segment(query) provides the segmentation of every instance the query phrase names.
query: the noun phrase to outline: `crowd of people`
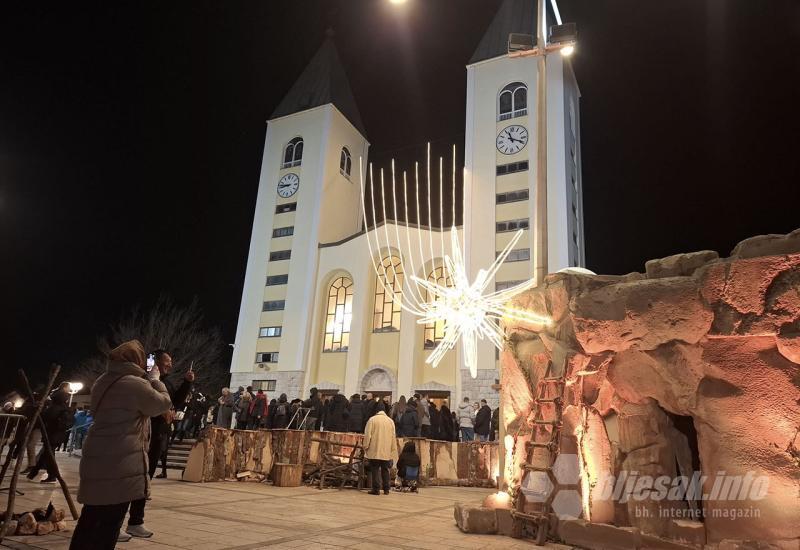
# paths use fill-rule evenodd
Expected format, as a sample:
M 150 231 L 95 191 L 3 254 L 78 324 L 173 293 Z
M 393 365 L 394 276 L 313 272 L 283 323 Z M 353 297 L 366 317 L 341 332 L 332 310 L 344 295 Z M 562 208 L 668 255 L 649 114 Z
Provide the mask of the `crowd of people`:
M 58 466 L 43 449 L 36 455 L 37 442 L 47 438 L 52 448 L 82 449 L 78 500 L 84 505 L 69 548 L 110 548 L 133 537 L 148 538 L 154 534 L 144 526 L 145 508 L 150 496 L 150 479 L 166 476 L 166 452 L 171 441 L 194 437 L 209 424 L 237 429 L 300 429 L 363 433 L 372 494 L 389 493 L 389 467 L 396 465 L 400 486 L 414 489 L 420 463 L 413 442 L 407 442 L 399 454 L 396 437 L 422 437 L 441 441 L 491 441 L 497 437 L 498 409 L 492 410 L 484 399 L 472 404 L 468 396 L 452 411 L 447 400 L 418 393 L 392 403 L 387 395 L 355 394 L 348 399 L 343 394 L 323 395 L 313 387 L 307 399 L 288 399 L 285 393 L 270 401 L 264 391 L 241 387 L 234 393 L 225 387 L 217 400 L 192 390 L 194 375 L 191 369 L 181 376 L 169 376 L 173 362 L 168 352 L 159 349 L 150 355 L 155 364 L 149 365 L 142 344 L 135 340 L 122 344 L 110 352 L 107 371 L 96 380 L 91 392 L 91 406 L 71 407 L 68 383 L 61 384 L 46 399 L 42 417 L 43 432 L 35 428 L 24 449 L 22 443 L 26 422 L 34 415 L 39 394 L 27 400 L 14 412 L 26 418 L 14 433 L 0 434 L 19 460 L 27 452 L 27 478 L 34 479 L 44 469 L 43 483 L 58 481 Z M 121 530 L 127 514 L 127 528 Z M 160 461 L 161 473 L 155 476 Z
M 394 423 L 397 435 L 401 437 L 422 437 L 435 440 L 454 441 L 494 441 L 497 435 L 499 420 L 499 409 L 490 409 L 485 398 L 471 404 L 469 397 L 465 397 L 455 410 L 451 410 L 447 399 L 432 399 L 427 395 L 417 393 L 407 399 L 404 395 L 392 404 L 388 396 L 375 396 L 371 393 L 352 395 L 349 400 L 343 394 L 321 395 L 317 388 L 312 388 L 307 399 L 288 399 L 286 394 L 282 394 L 276 399 L 269 400 L 263 390 L 240 387 L 235 393 L 224 387 L 217 402 L 209 411 L 215 425 L 225 428 L 248 429 L 304 429 L 343 432 L 363 433 L 368 420 L 382 410 Z

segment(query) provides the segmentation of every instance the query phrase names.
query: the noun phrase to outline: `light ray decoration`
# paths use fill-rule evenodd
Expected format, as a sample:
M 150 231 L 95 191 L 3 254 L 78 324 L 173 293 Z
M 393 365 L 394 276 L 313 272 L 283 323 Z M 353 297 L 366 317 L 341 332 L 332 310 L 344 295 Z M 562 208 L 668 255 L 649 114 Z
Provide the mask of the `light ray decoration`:
M 522 230 L 517 231 L 508 244 L 488 268 L 478 270 L 474 280 L 470 280 L 465 258 L 466 243 L 460 241 L 456 224 L 456 200 L 455 187 L 456 151 L 454 145 L 452 156 L 452 218 L 449 254 L 445 249 L 443 194 L 444 181 L 443 158 L 439 157 L 439 255 L 444 273 L 444 284 L 417 276 L 417 259 L 422 270 L 426 264 L 424 248 L 428 249 L 430 264 L 436 269 L 431 202 L 432 189 L 430 143 L 428 143 L 425 187 L 428 210 L 428 228 L 424 231 L 420 223 L 420 189 L 419 164 L 414 165 L 414 196 L 418 225 L 413 231 L 409 222 L 408 207 L 409 199 L 407 174 L 403 171 L 402 180 L 405 216 L 402 222 L 398 219 L 397 204 L 397 183 L 393 159 L 391 163 L 391 202 L 393 221 L 387 217 L 387 198 L 384 174 L 381 169 L 379 180 L 383 221 L 381 229 L 376 223 L 375 180 L 371 163 L 369 167 L 369 182 L 373 228 L 366 231 L 367 242 L 377 280 L 386 294 L 403 310 L 415 315 L 418 324 L 444 327 L 444 336 L 425 360 L 435 368 L 449 351 L 461 342 L 464 361 L 473 378 L 477 377 L 477 352 L 478 340 L 488 339 L 497 349 L 502 349 L 504 336 L 502 325 L 503 321 L 514 320 L 542 326 L 550 324 L 549 317 L 511 307 L 508 303 L 514 297 L 537 284 L 532 279 L 500 291 L 486 292 L 497 273 L 523 234 Z M 363 217 L 367 220 L 366 187 L 362 158 L 359 162 Z M 384 255 L 399 255 L 399 267 L 391 262 L 388 269 L 382 260 Z M 399 293 L 386 280 L 397 280 L 398 272 L 404 275 Z M 390 236 L 389 224 L 394 226 L 394 239 Z M 405 240 L 400 237 L 401 224 L 405 230 Z M 466 234 L 466 214 L 463 225 Z M 407 261 L 410 270 L 404 268 Z M 427 239 L 422 235 L 427 230 Z

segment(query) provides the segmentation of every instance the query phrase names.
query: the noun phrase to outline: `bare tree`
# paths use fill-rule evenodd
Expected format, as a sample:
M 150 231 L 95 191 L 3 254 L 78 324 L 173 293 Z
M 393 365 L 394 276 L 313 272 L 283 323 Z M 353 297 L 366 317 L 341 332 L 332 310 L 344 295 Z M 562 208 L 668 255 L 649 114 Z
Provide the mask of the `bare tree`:
M 229 381 L 228 367 L 223 363 L 226 346 L 218 329 L 206 327 L 202 311 L 196 298 L 187 306 L 178 305 L 169 297 L 161 296 L 149 311 L 143 313 L 139 305 L 110 328 L 108 334 L 97 339 L 98 353 L 84 361 L 71 373 L 75 378 L 91 385 L 97 377 L 105 371 L 109 351 L 124 341 L 138 339 L 148 352 L 160 349 L 169 352 L 173 360 L 173 372 L 182 374 L 192 367 L 196 374 L 195 385 L 204 392 L 216 393 Z

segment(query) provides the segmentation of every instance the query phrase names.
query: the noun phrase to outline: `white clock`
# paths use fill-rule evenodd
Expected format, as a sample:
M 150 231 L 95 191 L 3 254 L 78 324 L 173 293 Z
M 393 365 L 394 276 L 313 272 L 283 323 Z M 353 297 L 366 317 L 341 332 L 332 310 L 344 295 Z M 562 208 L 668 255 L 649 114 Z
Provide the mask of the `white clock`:
M 516 125 L 510 125 L 502 130 L 498 135 L 496 139 L 496 146 L 499 151 L 504 154 L 509 155 L 517 153 L 525 147 L 528 141 L 528 131 L 524 126 Z
M 278 195 L 283 198 L 288 198 L 295 194 L 299 187 L 299 175 L 292 173 L 288 173 L 282 177 L 278 183 L 277 190 Z

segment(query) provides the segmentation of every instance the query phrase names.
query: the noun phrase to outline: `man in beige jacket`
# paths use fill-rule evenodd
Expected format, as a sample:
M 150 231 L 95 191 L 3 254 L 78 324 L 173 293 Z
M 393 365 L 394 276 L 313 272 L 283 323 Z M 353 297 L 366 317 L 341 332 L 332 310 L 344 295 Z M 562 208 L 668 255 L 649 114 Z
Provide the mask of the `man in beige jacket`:
M 367 421 L 364 432 L 363 445 L 365 452 L 365 456 L 369 461 L 369 467 L 371 474 L 371 495 L 378 495 L 382 484 L 384 494 L 389 494 L 389 465 L 391 460 L 398 461 L 398 449 L 394 422 L 386 414 L 384 410 L 380 410 Z
M 150 491 L 147 454 L 150 437 L 150 417 L 166 413 L 171 407 L 170 397 L 164 384 L 157 380 L 148 380 L 145 376 L 145 353 L 141 343 L 135 340 L 124 343 L 110 352 L 107 371 L 97 379 L 92 389 L 91 409 L 94 413 L 94 421 L 83 444 L 78 495 L 78 501 L 84 504 L 80 518 L 72 537 L 70 550 L 102 550 L 114 548 L 124 519 L 131 501 L 146 498 Z

